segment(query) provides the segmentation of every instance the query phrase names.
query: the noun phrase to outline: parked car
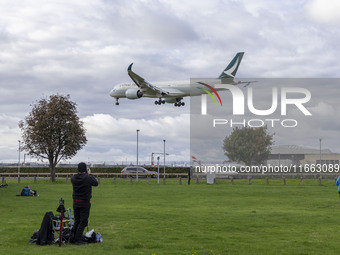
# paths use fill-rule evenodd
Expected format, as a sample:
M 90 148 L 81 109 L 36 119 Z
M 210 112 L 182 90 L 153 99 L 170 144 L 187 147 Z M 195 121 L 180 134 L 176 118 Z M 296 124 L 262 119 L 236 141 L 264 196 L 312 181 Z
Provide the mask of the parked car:
M 124 175 L 121 176 L 124 178 L 133 177 L 131 178 L 136 178 L 137 168 L 136 166 L 128 166 L 130 167 L 126 167 L 120 172 Z M 145 178 L 148 176 L 150 176 L 152 178 L 156 178 L 158 174 L 158 173 L 154 171 L 150 171 L 142 167 L 138 167 L 138 178 Z

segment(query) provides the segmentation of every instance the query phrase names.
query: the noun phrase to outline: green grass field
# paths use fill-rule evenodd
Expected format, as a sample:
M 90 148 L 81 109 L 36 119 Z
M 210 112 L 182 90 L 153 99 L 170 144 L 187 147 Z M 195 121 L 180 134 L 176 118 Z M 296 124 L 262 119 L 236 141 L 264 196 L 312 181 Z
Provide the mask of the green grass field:
M 287 185 L 283 186 L 281 181 L 270 181 L 270 185 L 265 185 L 265 181 L 254 181 L 249 186 L 247 180 L 236 180 L 233 186 L 227 181 L 218 181 L 216 185 L 199 184 L 195 183 L 178 185 L 178 180 L 168 180 L 166 185 L 158 184 L 153 180 L 148 186 L 144 180 L 130 185 L 128 181 L 117 180 L 117 185 L 113 185 L 113 180 L 103 180 L 99 187 L 93 188 L 93 194 L 89 228 L 101 233 L 105 242 L 85 246 L 63 245 L 40 246 L 28 243 L 33 231 L 39 229 L 44 214 L 48 211 L 55 212 L 60 197 L 64 198 L 66 207 L 72 207 L 72 186 L 64 181 L 54 184 L 41 180 L 36 184 L 29 180 L 22 180 L 21 185 L 9 180 L 7 188 L 0 188 L 0 213 L 1 217 L 0 238 L 0 254 L 157 254 L 332 254 L 338 254 L 340 249 L 340 211 L 338 193 L 333 181 L 323 181 L 320 187 L 315 180 L 304 181 L 304 185 L 300 186 L 300 180 L 287 180 Z M 39 197 L 15 197 L 27 183 L 38 191 Z

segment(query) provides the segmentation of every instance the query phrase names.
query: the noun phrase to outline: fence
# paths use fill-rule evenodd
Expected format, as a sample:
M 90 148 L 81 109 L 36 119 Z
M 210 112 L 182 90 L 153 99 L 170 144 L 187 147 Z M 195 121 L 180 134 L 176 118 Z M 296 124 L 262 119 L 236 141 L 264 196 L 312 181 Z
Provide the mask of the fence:
M 9 179 L 17 179 L 19 184 L 20 182 L 21 184 L 21 179 L 33 179 L 34 183 L 36 183 L 37 179 L 50 179 L 50 173 L 19 173 L 21 174 L 15 173 L 0 173 L 0 176 L 2 180 L 2 184 L 6 184 L 6 178 Z M 115 184 L 117 178 L 126 179 L 130 179 L 131 182 L 135 177 L 131 177 L 131 174 L 125 173 L 93 173 L 91 174 L 97 178 L 100 183 L 100 178 L 113 178 Z M 189 174 L 185 173 L 160 173 L 159 176 L 164 180 L 167 178 L 181 178 L 182 176 L 186 176 Z M 55 175 L 56 179 L 65 179 L 66 183 L 68 183 L 73 174 L 69 173 L 56 173 Z M 140 173 L 138 174 L 139 178 L 146 178 L 148 181 L 151 177 L 155 178 L 159 177 L 154 175 L 152 176 L 149 174 Z
M 271 181 L 276 181 L 281 180 L 283 185 L 286 185 L 286 179 L 296 179 L 300 180 L 300 184 L 303 185 L 303 181 L 308 179 L 312 179 L 317 180 L 318 184 L 321 185 L 323 180 L 336 180 L 338 176 L 333 174 L 325 174 L 321 175 L 309 174 L 297 174 L 281 175 L 269 174 L 271 175 L 259 174 L 250 175 L 244 174 L 237 174 L 239 175 L 218 176 L 214 179 L 214 183 L 216 183 L 216 180 L 225 180 L 233 185 L 235 180 L 248 180 L 248 184 L 251 185 L 253 180 L 265 180 L 265 184 L 269 185 Z M 36 183 L 38 179 L 50 179 L 50 173 L 20 173 L 18 176 L 18 173 L 0 173 L 0 176 L 2 180 L 2 184 L 6 184 L 6 179 L 17 179 L 18 183 L 20 183 L 22 178 L 25 179 L 32 179 Z M 135 179 L 135 176 L 131 176 L 131 174 L 121 173 L 92 173 L 97 179 L 99 183 L 102 178 L 109 179 L 113 179 L 113 184 L 117 184 L 117 178 L 129 180 L 132 185 L 132 179 Z M 166 184 L 166 179 L 171 178 L 176 178 L 179 184 L 182 184 L 182 178 L 187 179 L 188 175 L 187 173 L 160 173 L 158 178 L 162 179 L 163 184 Z M 199 184 L 200 182 L 204 182 L 207 176 L 203 174 L 194 174 L 191 179 L 193 183 Z M 56 179 L 65 179 L 65 182 L 68 183 L 73 174 L 67 173 L 56 173 Z M 145 174 L 141 173 L 138 178 L 145 178 L 148 185 L 151 177 L 157 178 L 157 175 L 150 176 L 150 174 Z

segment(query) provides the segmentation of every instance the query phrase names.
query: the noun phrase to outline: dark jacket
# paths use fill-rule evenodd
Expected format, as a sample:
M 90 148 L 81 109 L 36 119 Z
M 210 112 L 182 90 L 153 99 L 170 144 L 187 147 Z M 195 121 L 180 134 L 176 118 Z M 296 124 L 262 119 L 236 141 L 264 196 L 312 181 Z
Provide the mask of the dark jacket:
M 46 212 L 46 213 L 41 224 L 36 243 L 38 245 L 43 245 L 52 244 L 54 240 L 54 234 L 52 224 L 52 219 L 54 216 L 52 212 Z
M 91 174 L 83 173 L 80 173 L 76 174 L 71 177 L 71 181 L 73 186 L 73 199 L 76 200 L 82 200 L 89 203 L 92 196 L 92 186 L 98 186 L 98 182 L 97 181 Z

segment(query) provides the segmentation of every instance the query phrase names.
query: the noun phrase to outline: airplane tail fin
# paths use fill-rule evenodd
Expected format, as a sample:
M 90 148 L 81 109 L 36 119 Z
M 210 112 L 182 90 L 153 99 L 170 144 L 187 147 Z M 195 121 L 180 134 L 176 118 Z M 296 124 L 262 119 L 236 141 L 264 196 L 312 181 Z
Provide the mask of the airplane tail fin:
M 229 64 L 225 69 L 220 75 L 218 78 L 220 79 L 225 78 L 229 78 L 233 79 L 235 76 L 242 59 L 244 54 L 244 52 L 240 52 L 235 55 L 235 56 Z

